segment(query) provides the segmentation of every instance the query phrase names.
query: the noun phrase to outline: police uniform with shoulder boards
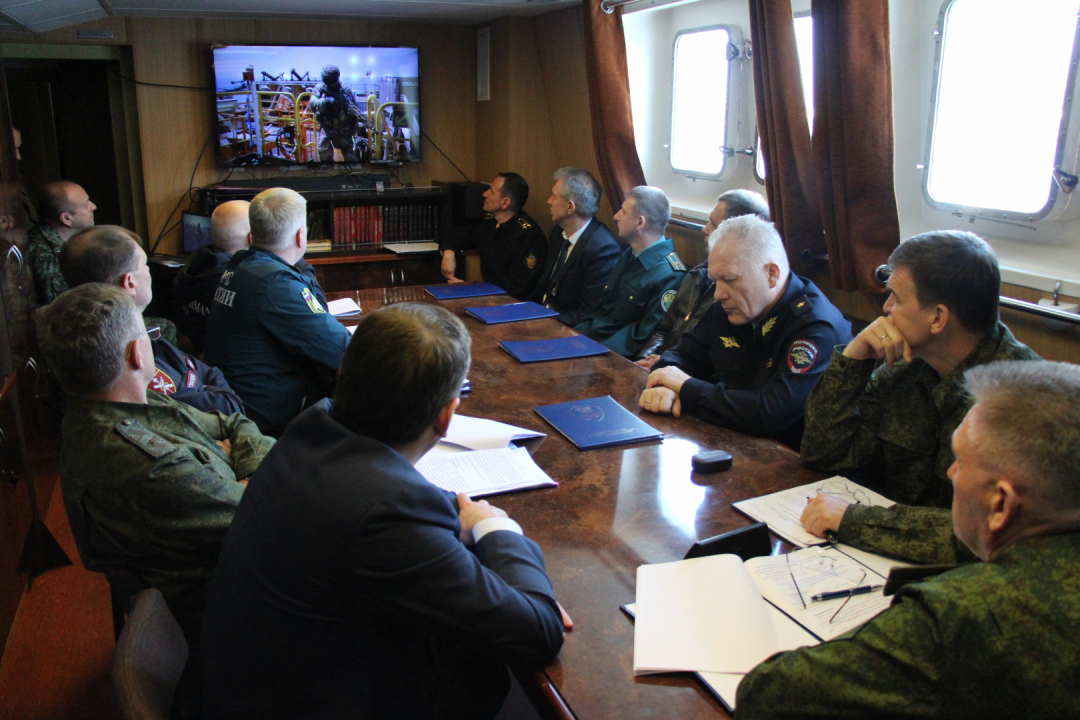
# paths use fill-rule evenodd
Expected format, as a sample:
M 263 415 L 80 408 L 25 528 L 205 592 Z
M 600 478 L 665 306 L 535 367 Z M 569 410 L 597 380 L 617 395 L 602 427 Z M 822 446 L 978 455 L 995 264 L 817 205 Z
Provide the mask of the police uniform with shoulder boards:
M 449 249 L 458 252 L 471 249 L 479 250 L 483 280 L 504 289 L 511 296 L 520 300 L 528 300 L 534 291 L 544 270 L 548 243 L 543 233 L 532 218 L 520 209 L 511 219 L 500 225 L 493 216 L 488 215 L 479 223 L 458 228 L 451 232 L 440 245 L 440 252 Z
M 684 382 L 679 394 L 683 412 L 706 421 L 752 435 L 775 438 L 797 449 L 802 433 L 806 401 L 819 377 L 828 365 L 833 347 L 851 340 L 850 324 L 811 281 L 792 274 L 786 291 L 756 327 L 751 323 L 732 325 L 721 304 L 715 303 L 703 319 L 655 364 L 654 370 L 674 365 L 693 377 Z
M 688 270 L 676 253 L 671 239 L 664 237 L 635 256 L 633 249 L 629 248 L 623 252 L 607 280 L 595 314 L 577 325 L 574 329 L 628 358 L 634 358 L 654 332 L 673 302 L 679 285 Z
M 243 400 L 249 416 L 264 433 L 277 436 L 300 410 L 328 394 L 332 372 L 338 369 L 350 336 L 345 327 L 329 314 L 318 300 L 313 282 L 293 266 L 272 252 L 255 247 L 235 253 L 221 279 L 207 320 L 205 354 L 206 360 L 221 369 L 230 384 Z

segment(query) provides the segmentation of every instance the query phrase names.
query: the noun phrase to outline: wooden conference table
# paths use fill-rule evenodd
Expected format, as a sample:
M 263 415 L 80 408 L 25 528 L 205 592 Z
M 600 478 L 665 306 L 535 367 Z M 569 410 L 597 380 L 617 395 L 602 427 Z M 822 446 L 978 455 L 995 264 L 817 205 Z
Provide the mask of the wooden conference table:
M 561 486 L 497 496 L 489 501 L 508 512 L 540 546 L 558 599 L 576 623 L 555 663 L 531 675 L 519 673 L 519 680 L 542 714 L 549 717 L 608 718 L 712 718 L 728 716 L 722 706 L 689 674 L 633 677 L 633 625 L 618 607 L 634 601 L 637 566 L 681 559 L 693 542 L 747 525 L 750 521 L 732 508 L 730 503 L 821 479 L 824 475 L 802 468 L 798 454 L 776 442 L 745 435 L 686 417 L 680 419 L 641 412 L 642 419 L 666 434 L 663 441 L 581 452 L 532 411 L 536 406 L 607 395 L 638 414 L 637 401 L 648 374 L 614 352 L 600 357 L 522 365 L 498 347 L 498 340 L 534 340 L 574 335 L 574 331 L 554 319 L 487 326 L 464 314 L 464 307 L 502 304 L 515 301 L 506 295 L 441 302 L 461 318 L 472 335 L 471 393 L 462 396 L 459 414 L 488 418 L 547 433 L 532 457 Z M 420 286 L 327 294 L 329 300 L 352 296 L 367 314 L 386 304 L 405 301 L 436 302 Z M 733 455 L 733 467 L 726 472 L 701 476 L 691 471 L 691 457 L 700 449 L 725 449 Z

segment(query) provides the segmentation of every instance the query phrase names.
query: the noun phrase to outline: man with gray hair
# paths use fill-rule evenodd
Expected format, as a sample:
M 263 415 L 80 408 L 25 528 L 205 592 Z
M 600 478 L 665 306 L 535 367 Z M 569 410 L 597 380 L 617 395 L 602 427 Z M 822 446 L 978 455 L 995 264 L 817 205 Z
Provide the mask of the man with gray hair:
M 295 267 L 307 248 L 306 201 L 294 190 L 273 187 L 255 196 L 249 207 L 251 246 L 234 254 L 219 282 L 206 324 L 205 358 L 220 368 L 244 402 L 248 414 L 265 433 L 277 436 L 302 409 L 327 395 L 350 337 L 345 327 L 329 314 L 318 299 L 314 282 Z
M 601 186 L 586 169 L 565 166 L 554 173 L 555 183 L 548 204 L 555 224 L 549 236 L 546 266 L 532 300 L 560 312 L 559 320 L 572 327 L 595 311 L 605 282 L 621 252 L 618 242 L 606 226 L 595 218 L 602 191 Z
M 843 639 L 772 656 L 746 676 L 737 690 L 739 720 L 761 718 L 889 717 L 956 718 L 1002 717 L 1059 718 L 1080 716 L 1080 518 L 1080 367 L 1067 363 L 1022 361 L 985 363 L 964 372 L 965 389 L 974 403 L 951 438 L 953 461 L 947 472 L 952 485 L 951 520 L 956 537 L 980 560 L 899 589 L 890 607 Z
M 107 573 L 121 569 L 131 572 L 149 587 L 159 588 L 191 643 L 196 641 L 206 591 L 222 543 L 244 489 L 244 485 L 274 443 L 241 414 L 205 413 L 147 389 L 156 372 L 152 343 L 158 329 L 145 327 L 134 298 L 119 285 L 90 282 L 73 288 L 36 313 L 35 318 L 41 350 L 69 399 L 62 427 L 61 478 L 64 502 L 81 559 L 88 569 Z
M 704 317 L 714 302 L 715 283 L 708 276 L 708 258 L 703 262 L 691 269 L 681 283 L 674 301 L 654 334 L 640 353 L 641 358 L 635 363 L 650 371 L 659 359 L 661 354 L 672 347 Z M 767 200 L 756 192 L 735 188 L 720 195 L 702 231 L 707 255 L 710 249 L 709 240 L 712 234 L 721 223 L 728 219 L 745 215 L 755 215 L 767 221 L 771 219 Z
M 630 245 L 621 255 L 607 279 L 595 311 L 573 328 L 629 359 L 635 358 L 658 325 L 675 298 L 677 288 L 687 270 L 674 250 L 673 240 L 663 237 L 670 219 L 670 205 L 666 194 L 657 187 L 639 186 L 629 191 L 615 218 L 619 236 Z
M 726 220 L 714 231 L 707 272 L 715 284 L 715 302 L 700 323 L 673 348 L 664 353 L 649 376 L 638 404 L 647 411 L 678 416 L 684 412 L 709 422 L 752 435 L 775 438 L 796 449 L 800 445 L 806 401 L 818 378 L 828 365 L 832 348 L 851 339 L 850 324 L 811 281 L 791 273 L 783 243 L 773 224 L 751 214 Z

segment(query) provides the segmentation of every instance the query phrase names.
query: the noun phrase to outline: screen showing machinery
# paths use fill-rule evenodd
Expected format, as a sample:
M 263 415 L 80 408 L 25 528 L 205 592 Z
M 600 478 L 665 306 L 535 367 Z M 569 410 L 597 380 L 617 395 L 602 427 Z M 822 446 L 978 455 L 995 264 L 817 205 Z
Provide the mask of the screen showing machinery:
M 417 48 L 281 46 L 218 46 L 213 48 L 216 118 L 221 160 L 225 166 L 350 163 L 397 164 L 416 162 L 421 159 L 419 119 L 419 65 Z

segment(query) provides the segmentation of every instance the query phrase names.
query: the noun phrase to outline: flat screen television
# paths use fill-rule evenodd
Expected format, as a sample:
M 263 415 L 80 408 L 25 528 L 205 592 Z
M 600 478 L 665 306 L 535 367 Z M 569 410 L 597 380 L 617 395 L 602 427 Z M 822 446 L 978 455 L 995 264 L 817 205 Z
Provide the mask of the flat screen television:
M 216 121 L 222 165 L 399 164 L 418 162 L 421 158 L 419 115 L 419 71 L 418 48 L 408 48 L 232 45 L 213 47 Z

